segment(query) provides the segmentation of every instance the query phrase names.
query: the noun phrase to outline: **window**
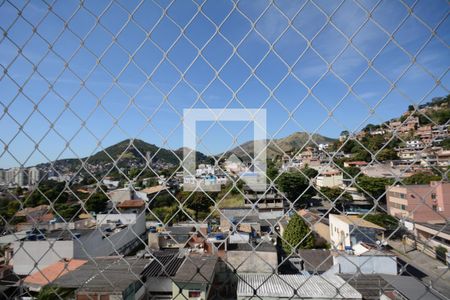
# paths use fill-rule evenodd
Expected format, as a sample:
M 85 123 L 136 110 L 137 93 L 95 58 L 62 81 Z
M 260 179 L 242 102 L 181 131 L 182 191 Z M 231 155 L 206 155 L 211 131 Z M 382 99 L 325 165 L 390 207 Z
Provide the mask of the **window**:
M 437 205 L 432 205 L 432 207 L 433 211 L 437 211 Z
M 397 192 L 390 191 L 392 192 L 389 192 L 389 195 L 392 197 L 403 199 L 405 199 L 406 194 Z
M 188 294 L 189 298 L 199 298 L 201 295 L 201 291 L 199 290 L 190 290 Z
M 431 199 L 435 200 L 436 198 L 436 194 L 434 193 L 431 194 Z

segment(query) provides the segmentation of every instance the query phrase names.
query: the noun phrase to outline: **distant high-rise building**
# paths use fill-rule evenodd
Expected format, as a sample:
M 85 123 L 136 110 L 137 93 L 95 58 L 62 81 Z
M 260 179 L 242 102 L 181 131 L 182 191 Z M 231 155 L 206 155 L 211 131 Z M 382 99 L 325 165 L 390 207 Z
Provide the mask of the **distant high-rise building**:
M 35 167 L 33 167 L 28 170 L 28 185 L 33 186 L 37 184 L 39 182 L 40 178 L 40 170 Z
M 6 173 L 7 171 L 3 169 L 0 169 L 0 185 L 5 184 L 6 184 L 6 178 L 5 180 Z
M 11 184 L 15 184 L 19 186 L 24 186 L 25 184 L 25 173 L 23 168 L 19 168 L 17 167 L 9 170 L 9 178 L 8 183 Z

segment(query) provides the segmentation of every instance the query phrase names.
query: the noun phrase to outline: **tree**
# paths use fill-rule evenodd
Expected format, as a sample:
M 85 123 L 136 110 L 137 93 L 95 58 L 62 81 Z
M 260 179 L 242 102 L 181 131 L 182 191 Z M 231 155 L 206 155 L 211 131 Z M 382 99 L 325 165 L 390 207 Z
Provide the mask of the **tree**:
M 106 209 L 109 199 L 105 194 L 101 192 L 96 192 L 98 193 L 93 194 L 86 200 L 85 207 L 88 212 L 93 212 L 98 213 L 103 211 Z
M 313 234 L 305 222 L 298 214 L 294 214 L 289 221 L 285 231 L 284 230 L 282 244 L 283 249 L 288 255 L 299 248 L 304 249 L 310 249 L 314 247 L 315 240 Z
M 435 247 L 436 258 L 439 260 L 443 262 L 446 262 L 446 257 L 447 249 L 444 247 L 440 245 Z
M 312 168 L 307 167 L 302 170 L 305 175 L 309 178 L 314 178 L 318 175 L 318 171 Z
M 447 138 L 443 140 L 441 144 L 441 145 L 444 149 L 445 150 L 450 150 L 450 138 Z
M 343 167 L 343 173 L 344 179 L 349 179 L 354 178 L 360 173 L 360 169 L 357 167 Z
M 272 181 L 275 179 L 278 174 L 278 168 L 276 168 L 275 164 L 272 160 L 268 160 L 267 164 L 267 168 L 266 173 L 267 177 Z
M 51 300 L 56 298 L 59 299 L 64 299 L 73 298 L 75 289 L 64 288 L 53 286 L 48 285 L 43 287 L 40 291 L 37 296 L 37 300 Z
M 440 181 L 441 179 L 441 177 L 439 176 L 427 173 L 417 173 L 413 175 L 404 179 L 403 182 L 403 183 L 407 185 L 418 184 L 428 184 L 432 181 Z
M 389 231 L 392 231 L 397 229 L 399 225 L 399 221 L 394 217 L 393 216 L 381 213 L 377 213 L 379 214 L 370 214 L 365 216 L 364 219 L 382 227 Z
M 334 202 L 335 200 L 335 205 L 343 210 L 344 210 L 345 205 L 346 205 L 353 200 L 352 199 L 351 195 L 345 192 L 340 188 L 321 187 L 320 192 L 326 196 L 329 200 Z
M 395 150 L 387 148 L 385 148 L 381 150 L 376 154 L 376 157 L 378 161 L 397 160 L 398 158 L 398 156 Z
M 374 198 L 375 199 L 379 199 L 379 201 L 381 197 L 385 192 L 386 186 L 392 185 L 393 181 L 392 179 L 384 178 L 378 178 L 366 176 L 359 176 L 357 180 L 357 187 L 359 191 L 368 194 Z
M 214 204 L 212 200 L 210 199 L 216 199 L 218 193 L 195 192 L 189 197 L 190 193 L 182 192 L 184 193 L 180 193 L 181 195 L 182 201 L 186 207 L 193 210 L 195 214 L 195 220 L 198 221 L 200 212 L 201 213 L 208 213 L 209 211 L 210 206 Z
M 349 136 L 349 131 L 345 130 L 341 132 L 340 135 L 341 136 Z
M 302 194 L 303 194 L 303 199 L 308 198 L 306 197 L 311 197 L 312 190 L 309 186 L 309 181 L 304 175 L 299 172 L 286 172 L 281 175 L 277 180 L 277 184 L 281 191 L 283 191 L 288 199 L 293 202 L 296 202 Z

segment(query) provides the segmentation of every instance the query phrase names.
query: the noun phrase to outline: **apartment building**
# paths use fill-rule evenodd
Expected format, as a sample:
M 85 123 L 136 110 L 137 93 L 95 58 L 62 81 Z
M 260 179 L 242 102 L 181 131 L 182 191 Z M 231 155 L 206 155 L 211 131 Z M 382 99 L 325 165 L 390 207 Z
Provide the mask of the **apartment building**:
M 415 222 L 442 223 L 450 218 L 450 183 L 442 182 L 431 182 L 430 184 L 422 185 L 392 186 L 388 188 L 387 195 L 387 205 L 389 214 L 396 217 L 408 219 Z

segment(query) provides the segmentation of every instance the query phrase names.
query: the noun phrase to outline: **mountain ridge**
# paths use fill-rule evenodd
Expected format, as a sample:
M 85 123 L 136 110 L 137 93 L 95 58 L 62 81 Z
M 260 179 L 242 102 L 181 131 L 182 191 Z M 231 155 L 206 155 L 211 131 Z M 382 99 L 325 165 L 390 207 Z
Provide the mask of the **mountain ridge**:
M 150 152 L 153 161 L 178 165 L 183 158 L 183 152 L 186 147 L 181 147 L 175 150 L 161 147 L 139 139 L 126 139 L 115 144 L 108 146 L 92 155 L 80 158 L 84 162 L 93 165 L 101 164 L 103 165 L 113 163 L 112 159 L 117 160 L 118 167 L 127 167 L 130 163 L 141 164 L 145 164 L 146 153 Z M 272 140 L 267 140 L 267 158 L 271 159 L 278 155 L 300 149 L 307 145 L 312 145 L 313 141 L 318 144 L 327 143 L 333 143 L 335 139 L 317 134 L 310 134 L 306 132 L 295 132 L 286 137 Z M 209 156 L 196 150 L 197 163 L 206 162 L 209 157 L 234 154 L 241 158 L 245 157 L 249 158 L 242 149 L 249 154 L 253 155 L 253 141 L 248 141 L 230 150 L 217 155 L 211 155 Z M 37 168 L 51 165 L 63 167 L 69 165 L 72 169 L 82 164 L 77 158 L 65 158 L 48 163 L 36 164 Z

